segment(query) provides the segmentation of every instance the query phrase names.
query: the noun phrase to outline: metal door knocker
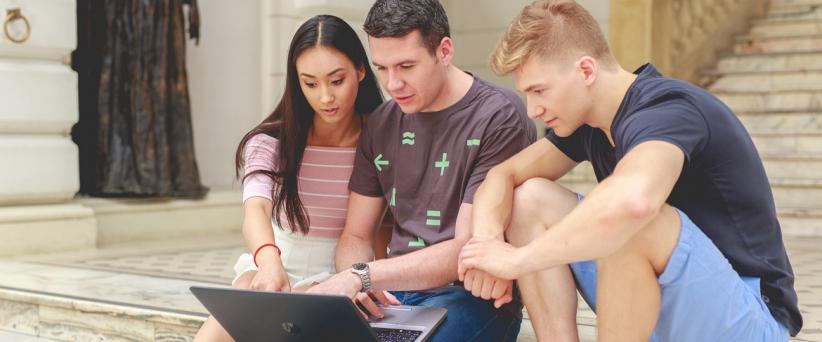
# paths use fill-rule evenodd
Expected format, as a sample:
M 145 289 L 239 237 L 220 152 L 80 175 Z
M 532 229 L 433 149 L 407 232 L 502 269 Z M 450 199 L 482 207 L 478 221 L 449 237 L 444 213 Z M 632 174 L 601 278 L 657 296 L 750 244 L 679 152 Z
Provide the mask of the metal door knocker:
M 26 41 L 29 37 L 31 32 L 31 28 L 28 19 L 24 16 L 19 8 L 14 8 L 10 9 L 7 9 L 7 14 L 4 23 L 3 27 L 5 36 L 10 40 L 15 43 L 22 43 Z M 22 20 L 25 25 L 25 30 L 23 34 L 16 37 L 11 34 L 9 29 L 12 22 L 17 20 Z

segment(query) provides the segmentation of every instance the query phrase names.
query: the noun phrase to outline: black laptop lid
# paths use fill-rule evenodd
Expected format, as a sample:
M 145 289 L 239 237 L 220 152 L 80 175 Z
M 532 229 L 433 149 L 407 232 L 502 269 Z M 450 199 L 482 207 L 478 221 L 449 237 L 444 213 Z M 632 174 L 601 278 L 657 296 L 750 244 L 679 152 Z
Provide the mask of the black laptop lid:
M 376 338 L 349 298 L 342 296 L 313 295 L 297 293 L 260 292 L 227 288 L 211 288 L 194 286 L 189 289 L 237 342 L 254 341 L 376 341 Z

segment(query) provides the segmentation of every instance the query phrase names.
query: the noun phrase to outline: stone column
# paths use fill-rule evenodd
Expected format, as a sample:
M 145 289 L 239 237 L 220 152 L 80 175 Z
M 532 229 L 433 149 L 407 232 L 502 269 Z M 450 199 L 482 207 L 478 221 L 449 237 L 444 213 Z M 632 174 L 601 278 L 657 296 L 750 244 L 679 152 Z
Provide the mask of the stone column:
M 624 68 L 631 71 L 647 62 L 651 62 L 664 73 L 668 73 L 670 69 L 671 30 L 672 14 L 670 10 L 671 0 L 610 0 L 610 45 L 616 58 Z
M 91 209 L 70 202 L 79 188 L 78 151 L 68 134 L 78 118 L 77 89 L 77 76 L 68 65 L 70 53 L 76 48 L 76 14 L 74 1 L 43 0 L 39 1 L 0 1 L 0 17 L 10 34 L 0 31 L 0 166 L 0 255 L 11 255 L 35 252 L 47 252 L 94 247 L 96 240 L 96 225 Z M 19 15 L 8 15 L 14 9 L 19 10 Z M 30 34 L 24 41 L 14 42 L 25 37 Z
M 285 84 L 287 54 L 292 36 L 301 21 L 296 12 L 294 0 L 262 0 L 262 56 L 261 61 L 263 74 L 262 79 L 262 106 L 261 119 L 269 115 L 280 100 Z

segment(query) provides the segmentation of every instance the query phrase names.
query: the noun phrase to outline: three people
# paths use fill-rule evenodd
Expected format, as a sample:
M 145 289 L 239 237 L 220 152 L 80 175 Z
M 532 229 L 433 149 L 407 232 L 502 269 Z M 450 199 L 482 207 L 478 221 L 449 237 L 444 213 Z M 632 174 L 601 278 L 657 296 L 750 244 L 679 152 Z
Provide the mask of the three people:
M 599 335 L 602 340 L 730 340 L 761 341 L 786 340 L 802 327 L 791 267 L 786 255 L 768 181 L 752 140 L 731 110 L 703 89 L 661 76 L 651 64 L 629 73 L 616 62 L 594 18 L 572 0 L 539 0 L 524 8 L 511 24 L 492 56 L 491 67 L 497 74 L 515 74 L 518 89 L 526 96 L 527 109 L 515 94 L 459 69 L 451 62 L 455 53 L 445 12 L 436 0 L 377 0 L 363 25 L 379 80 L 392 100 L 382 103 L 363 50 L 350 28 L 344 29 L 345 43 L 325 37 L 324 25 L 344 25 L 323 15 L 299 29 L 289 52 L 288 81 L 282 103 L 272 116 L 245 137 L 238 152 L 238 167 L 245 167 L 245 233 L 252 255 L 240 260 L 235 286 L 287 292 L 298 280 L 326 280 L 308 289 L 308 293 L 343 294 L 355 299 L 371 315 L 382 316 L 378 303 L 447 307 L 447 319 L 432 337 L 434 341 L 515 340 L 521 324 L 521 302 L 525 303 L 539 340 L 576 340 L 577 289 L 597 314 Z M 299 251 L 290 241 L 328 238 L 328 253 L 316 268 L 292 270 L 288 256 Z M 599 183 L 585 198 L 553 183 L 585 159 L 592 163 Z M 385 209 L 395 218 L 386 259 L 377 257 L 386 249 L 378 234 Z M 307 173 L 322 163 L 353 166 L 346 175 L 320 182 L 332 172 Z M 526 114 L 552 128 L 546 138 L 538 141 Z M 278 227 L 293 227 L 271 231 L 271 212 Z M 201 332 L 219 325 L 210 319 Z

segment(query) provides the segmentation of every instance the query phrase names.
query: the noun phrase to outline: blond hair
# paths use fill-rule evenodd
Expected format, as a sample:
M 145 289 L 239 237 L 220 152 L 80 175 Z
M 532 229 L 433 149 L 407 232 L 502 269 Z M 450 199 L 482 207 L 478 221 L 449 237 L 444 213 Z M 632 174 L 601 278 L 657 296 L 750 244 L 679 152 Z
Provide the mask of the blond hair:
M 605 38 L 596 21 L 586 9 L 572 0 L 538 0 L 527 6 L 513 19 L 491 56 L 490 65 L 492 71 L 498 75 L 506 75 L 518 69 L 531 57 L 539 57 L 562 61 L 574 60 L 586 55 L 597 59 L 605 69 L 612 69 L 617 65 Z

